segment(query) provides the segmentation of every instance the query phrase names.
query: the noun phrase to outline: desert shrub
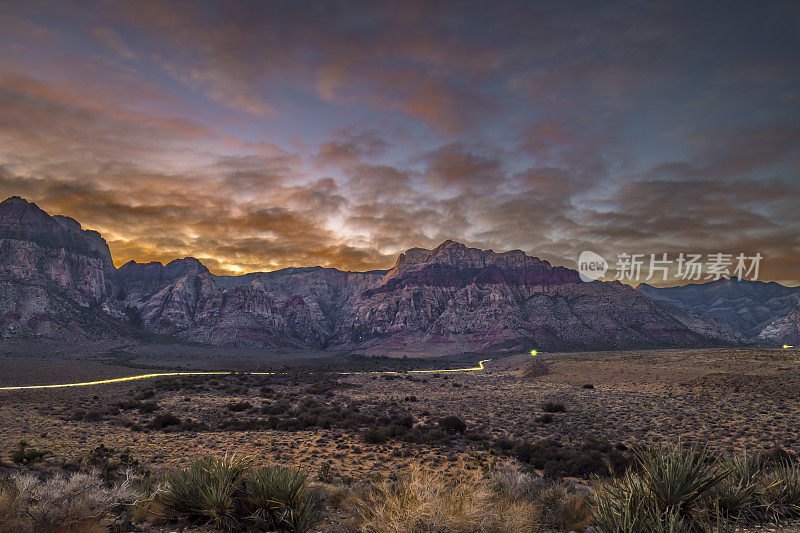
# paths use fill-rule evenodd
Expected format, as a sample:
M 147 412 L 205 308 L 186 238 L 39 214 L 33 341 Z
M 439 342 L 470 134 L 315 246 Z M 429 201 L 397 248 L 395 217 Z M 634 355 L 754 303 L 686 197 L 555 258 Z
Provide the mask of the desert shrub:
M 130 400 L 126 399 L 117 403 L 116 405 L 119 409 L 124 410 L 130 410 L 137 409 L 141 406 L 141 402 L 138 400 Z
M 227 456 L 222 458 L 204 457 L 194 460 L 188 467 L 169 471 L 166 475 L 163 486 L 157 497 L 169 518 L 179 518 L 198 523 L 209 523 L 218 528 L 235 530 L 239 522 L 237 515 L 237 496 L 241 495 L 244 479 L 247 473 L 248 463 L 242 460 Z
M 165 413 L 156 415 L 153 419 L 148 425 L 149 428 L 158 430 L 162 430 L 179 426 L 181 424 L 181 420 L 176 416 L 171 413 Z
M 392 438 L 392 434 L 390 429 L 385 427 L 370 427 L 363 431 L 362 437 L 367 444 L 381 444 L 386 442 Z
M 526 365 L 522 372 L 523 377 L 530 379 L 532 378 L 536 378 L 550 374 L 551 372 L 549 365 L 543 361 L 539 360 L 535 360 L 530 363 Z
M 239 401 L 241 402 L 236 402 L 228 404 L 227 407 L 230 411 L 235 412 L 242 412 L 248 410 L 252 408 L 251 402 L 243 401 Z
M 450 415 L 439 419 L 438 424 L 439 428 L 447 433 L 452 434 L 461 433 L 465 432 L 467 427 L 465 422 L 460 418 L 454 415 Z
M 301 470 L 277 466 L 259 469 L 247 475 L 244 482 L 243 509 L 248 521 L 265 531 L 286 530 L 301 533 L 305 533 L 315 526 L 322 518 L 322 502 L 317 493 L 309 488 L 307 474 Z
M 796 459 L 791 453 L 779 446 L 777 444 L 763 452 L 760 456 L 761 460 L 766 463 L 772 465 L 779 465 L 792 462 Z
M 83 417 L 83 421 L 88 422 L 97 422 L 103 420 L 103 413 L 97 410 L 88 410 Z
M 10 533 L 24 530 L 23 524 L 27 518 L 26 509 L 27 505 L 19 490 L 16 483 L 11 480 L 2 480 L 0 483 L 0 533 Z
M 581 387 L 584 389 L 593 389 L 595 388 L 593 384 L 585 384 Z
M 521 442 L 514 445 L 513 452 L 517 459 L 534 468 L 543 470 L 545 477 L 554 477 L 573 476 L 587 478 L 592 475 L 607 476 L 616 471 L 622 471 L 627 464 L 628 459 L 618 448 L 613 446 L 607 440 L 590 439 L 577 446 L 564 446 L 560 442 L 550 439 L 537 442 Z
M 565 412 L 565 406 L 561 403 L 549 401 L 542 404 L 542 410 L 546 413 L 554 413 Z
M 536 418 L 535 419 L 536 422 L 542 424 L 547 424 L 552 423 L 554 419 L 553 415 L 549 413 L 546 413 Z
M 504 498 L 527 501 L 536 505 L 539 511 L 539 521 L 545 529 L 561 531 L 577 530 L 581 531 L 585 529 L 591 516 L 590 509 L 585 497 L 577 492 L 573 487 L 564 482 L 548 480 L 521 469 L 517 465 L 510 463 L 502 463 L 492 469 L 490 478 L 494 490 Z
M 386 480 L 354 492 L 341 504 L 352 518 L 354 529 L 379 533 L 406 533 L 444 531 L 455 533 L 506 532 L 540 532 L 539 509 L 532 503 L 521 499 L 507 498 L 493 491 L 489 478 L 480 471 L 460 469 L 458 475 L 450 477 L 412 465 L 409 471 L 400 475 L 396 481 Z
M 449 435 L 440 429 L 428 429 L 423 431 L 419 430 L 416 442 L 432 445 L 450 446 L 452 442 Z
M 102 442 L 97 446 L 89 451 L 83 459 L 83 461 L 88 469 L 94 472 L 98 475 L 106 482 L 117 480 L 124 474 L 126 478 L 132 474 L 139 476 L 145 475 L 149 475 L 140 465 L 138 460 L 134 457 L 129 447 L 118 454 L 114 449 L 107 446 Z
M 99 529 L 102 521 L 114 511 L 124 505 L 132 503 L 137 497 L 127 480 L 116 487 L 111 488 L 103 484 L 102 480 L 96 475 L 77 472 L 68 477 L 57 475 L 45 481 L 41 481 L 30 475 L 16 475 L 0 485 L 0 531 L 55 533 L 57 532 L 88 531 Z
M 155 412 L 160 408 L 159 404 L 155 401 L 148 401 L 144 402 L 138 403 L 138 409 L 141 414 L 151 414 Z
M 39 450 L 30 447 L 26 441 L 21 441 L 18 443 L 18 447 L 10 456 L 12 462 L 19 464 L 26 464 L 39 462 L 51 452 Z

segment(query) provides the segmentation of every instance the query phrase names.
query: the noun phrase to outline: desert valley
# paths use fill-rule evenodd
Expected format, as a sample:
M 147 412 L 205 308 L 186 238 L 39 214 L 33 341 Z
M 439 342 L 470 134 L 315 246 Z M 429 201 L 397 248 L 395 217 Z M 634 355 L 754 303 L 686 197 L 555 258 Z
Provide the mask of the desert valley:
M 800 3 L 795 0 L 733 1 L 375 0 L 0 0 L 0 533 L 800 533 Z
M 782 346 L 797 342 L 799 289 L 777 284 L 731 280 L 664 289 L 644 285 L 637 290 L 617 282 L 581 282 L 576 272 L 518 252 L 494 253 L 447 241 L 434 250 L 412 249 L 401 255 L 393 269 L 360 273 L 314 267 L 240 276 L 214 276 L 196 259 L 115 267 L 102 236 L 65 217 L 53 217 L 21 198 L 0 202 L 0 286 L 3 293 L 0 404 L 2 469 L 10 476 L 21 470 L 37 476 L 96 470 L 111 481 L 132 475 L 152 485 L 173 469 L 186 468 L 200 457 L 247 457 L 253 469 L 277 464 L 306 473 L 324 508 L 310 527 L 325 531 L 358 529 L 376 518 L 363 515 L 370 486 L 399 479 L 420 468 L 442 480 L 481 472 L 514 477 L 517 483 L 544 483 L 528 495 L 524 530 L 588 528 L 593 520 L 586 492 L 593 483 L 624 471 L 640 450 L 672 445 L 701 446 L 716 455 L 747 453 L 777 461 L 800 454 L 797 425 L 800 420 L 800 350 Z M 174 522 L 155 493 L 113 519 L 93 520 L 94 526 L 167 531 Z M 48 388 L 36 386 L 77 384 L 139 375 L 216 372 L 216 374 L 149 377 L 137 380 Z M 222 527 L 178 513 L 183 526 Z

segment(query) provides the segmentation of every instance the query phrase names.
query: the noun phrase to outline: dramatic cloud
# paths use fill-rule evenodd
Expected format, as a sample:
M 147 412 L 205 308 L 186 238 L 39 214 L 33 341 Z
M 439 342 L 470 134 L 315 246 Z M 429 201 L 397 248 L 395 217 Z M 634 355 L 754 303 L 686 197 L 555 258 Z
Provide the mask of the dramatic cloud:
M 723 7 L 693 2 L 648 3 L 480 2 L 198 2 L 139 0 L 127 2 L 28 2 L 5 6 L 0 22 L 0 196 L 21 195 L 52 212 L 70 215 L 106 236 L 117 264 L 196 255 L 218 274 L 317 264 L 347 269 L 388 268 L 400 251 L 415 246 L 431 247 L 448 238 L 495 249 L 517 248 L 570 267 L 583 249 L 594 250 L 613 259 L 618 253 L 729 252 L 763 253 L 762 278 L 800 283 L 800 35 L 800 8 L 795 2 L 730 3 Z

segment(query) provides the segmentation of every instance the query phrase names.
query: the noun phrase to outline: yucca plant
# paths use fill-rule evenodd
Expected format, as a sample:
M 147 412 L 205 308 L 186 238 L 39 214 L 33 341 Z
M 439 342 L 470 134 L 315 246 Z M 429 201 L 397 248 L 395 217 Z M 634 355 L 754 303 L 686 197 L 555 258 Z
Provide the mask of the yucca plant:
M 259 469 L 245 478 L 243 498 L 244 508 L 250 522 L 266 530 L 278 528 L 300 533 L 310 530 L 321 518 L 321 501 L 317 494 L 309 487 L 307 473 L 299 469 L 276 466 Z
M 639 476 L 629 471 L 621 478 L 614 481 L 598 484 L 590 497 L 590 503 L 594 510 L 594 524 L 604 533 L 649 533 L 653 531 L 653 526 L 661 523 L 661 517 L 653 499 Z
M 795 518 L 800 517 L 800 464 L 793 462 L 783 462 L 771 470 L 764 493 L 765 504 L 768 508 L 770 513 L 776 518 Z
M 703 509 L 717 486 L 726 476 L 726 472 L 715 467 L 711 457 L 705 448 L 684 447 L 679 443 L 648 450 L 641 450 L 636 453 L 636 462 L 644 485 L 652 496 L 660 513 L 665 516 L 675 513 L 685 523 L 689 531 L 702 531 L 703 529 L 697 519 L 697 511 Z
M 164 484 L 157 498 L 170 518 L 182 518 L 196 522 L 210 523 L 217 528 L 231 530 L 238 529 L 239 524 L 237 517 L 238 498 L 243 488 L 243 482 L 248 469 L 248 463 L 243 460 L 226 456 L 222 458 L 206 457 L 197 459 L 186 468 L 173 470 L 167 473 Z
M 714 490 L 715 514 L 727 521 L 737 522 L 742 521 L 750 522 L 763 518 L 764 508 L 761 497 L 761 490 L 763 485 L 762 460 L 756 456 L 748 455 L 745 450 L 740 456 L 725 457 L 720 463 L 720 468 L 726 475 Z

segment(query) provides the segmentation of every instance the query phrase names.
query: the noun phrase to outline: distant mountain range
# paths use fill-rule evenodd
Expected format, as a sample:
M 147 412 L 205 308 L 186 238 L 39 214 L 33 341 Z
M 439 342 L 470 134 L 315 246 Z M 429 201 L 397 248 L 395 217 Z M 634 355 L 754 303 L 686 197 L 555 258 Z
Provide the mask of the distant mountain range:
M 800 287 L 789 287 L 773 282 L 763 282 L 743 280 L 732 278 L 703 283 L 664 288 L 658 288 L 645 284 L 639 285 L 638 290 L 653 299 L 667 306 L 674 306 L 683 310 L 687 310 L 702 316 L 713 317 L 732 326 L 735 330 L 742 333 L 748 342 L 756 344 L 765 344 L 800 343 L 798 328 L 800 321 Z
M 102 338 L 139 339 L 165 335 L 186 342 L 285 349 L 400 355 L 514 351 L 536 348 L 551 351 L 741 345 L 750 342 L 781 342 L 798 338 L 798 290 L 773 283 L 722 282 L 668 289 L 641 286 L 638 290 L 618 282 L 581 282 L 576 271 L 556 266 L 518 250 L 495 254 L 448 240 L 433 250 L 414 248 L 400 255 L 392 269 L 356 273 L 321 267 L 295 268 L 236 276 L 215 276 L 196 258 L 177 259 L 167 264 L 130 262 L 115 269 L 106 241 L 96 232 L 82 229 L 79 223 L 68 217 L 52 216 L 23 199 L 14 196 L 0 203 L 0 338 L 48 338 L 71 342 Z

